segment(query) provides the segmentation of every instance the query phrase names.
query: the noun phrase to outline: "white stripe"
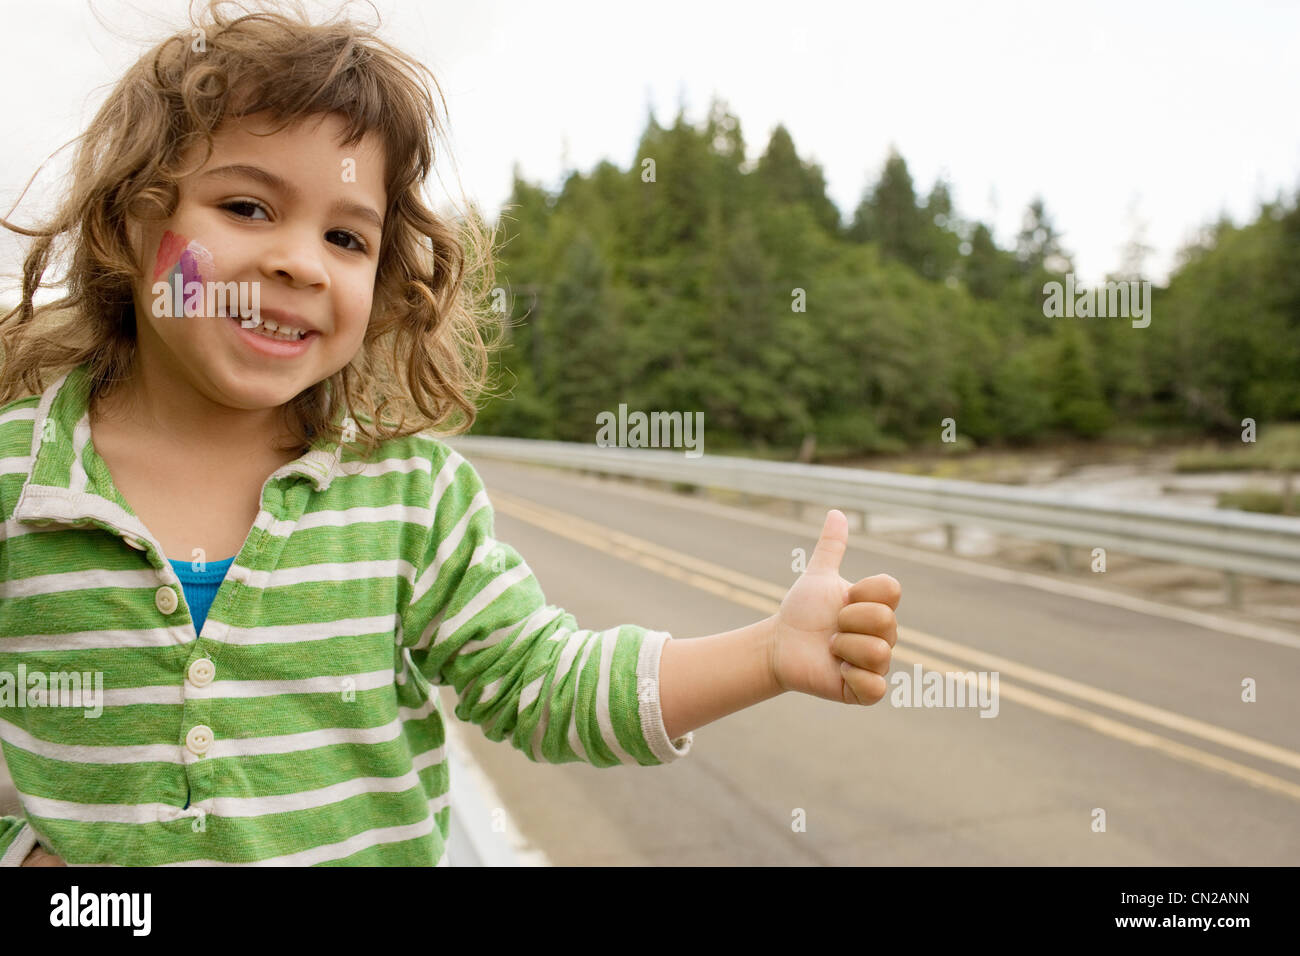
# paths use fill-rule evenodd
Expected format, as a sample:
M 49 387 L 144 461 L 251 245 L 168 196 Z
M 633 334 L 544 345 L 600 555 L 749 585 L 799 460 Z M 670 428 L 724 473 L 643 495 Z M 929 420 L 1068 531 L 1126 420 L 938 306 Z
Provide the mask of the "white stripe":
M 277 520 L 268 524 L 268 531 L 279 536 L 284 536 L 295 527 L 303 529 L 322 528 L 338 528 L 384 522 L 402 522 L 426 528 L 430 526 L 433 515 L 431 508 L 397 503 L 383 506 L 357 506 L 341 509 L 327 509 L 307 511 L 297 521 L 287 520 Z
M 459 453 L 448 448 L 448 453 L 434 481 L 430 497 L 430 501 L 435 509 L 440 505 L 444 494 L 455 482 L 455 474 L 466 461 Z
M 179 623 L 169 627 L 83 631 L 46 635 L 25 635 L 0 638 L 0 649 L 7 653 L 76 650 L 99 650 L 174 646 L 194 642 L 192 625 Z
M 189 683 L 106 689 L 102 692 L 104 708 L 130 706 L 140 704 L 182 704 L 187 700 L 203 699 L 210 700 L 247 699 L 286 695 L 316 694 L 323 693 L 334 695 L 342 692 L 344 680 L 351 680 L 350 690 L 362 691 L 391 686 L 394 682 L 394 671 L 390 668 L 371 672 L 316 677 L 292 680 L 216 680 L 207 686 L 196 687 Z
M 354 683 L 350 689 L 359 691 L 376 689 L 392 685 L 395 673 L 392 668 L 377 671 L 289 680 L 216 680 L 204 687 L 197 688 L 186 684 L 185 691 L 188 698 L 218 699 L 231 698 L 253 698 L 275 696 L 286 694 L 339 693 L 343 680 L 350 680 Z
M 664 725 L 660 695 L 659 673 L 663 647 L 672 637 L 667 631 L 648 631 L 641 643 L 636 666 L 639 715 L 643 738 L 654 756 L 664 763 L 669 763 L 689 753 L 693 745 L 693 731 L 676 738 L 682 742 L 679 747 L 676 741 L 668 739 Z
M 30 420 L 34 422 L 38 408 L 38 404 L 33 406 L 22 408 L 18 408 L 8 412 L 0 413 L 0 427 L 11 422 L 17 421 Z
M 611 721 L 609 702 L 612 660 L 620 628 L 616 627 L 611 629 L 614 638 L 608 640 L 602 640 L 596 703 L 597 717 L 602 736 L 607 746 L 621 764 L 637 764 L 636 760 L 626 751 L 618 740 Z
M 376 634 L 395 635 L 397 614 L 385 614 L 371 617 L 349 618 L 333 621 L 315 622 L 309 621 L 299 624 L 282 624 L 241 627 L 230 625 L 220 639 L 222 643 L 244 646 L 266 644 L 287 644 L 315 642 L 342 636 L 358 637 L 363 635 Z
M 218 797 L 192 803 L 188 809 L 162 803 L 118 804 L 84 803 L 23 794 L 24 809 L 33 816 L 86 823 L 149 824 L 196 816 L 194 809 L 218 818 L 255 817 L 320 808 L 365 794 L 400 793 L 422 787 L 419 771 L 446 763 L 445 745 L 418 755 L 410 771 L 397 777 L 359 777 L 315 789 L 262 797 Z M 429 799 L 433 801 L 445 800 L 444 794 Z
M 179 764 L 185 762 L 182 757 L 183 748 L 177 744 L 109 745 L 73 745 L 56 743 L 36 738 L 17 725 L 0 716 L 0 740 L 9 745 L 35 755 L 64 762 L 82 764 L 106 764 L 152 762 Z
M 540 675 L 526 686 L 521 693 L 518 708 L 518 714 L 522 717 L 524 713 L 533 703 L 539 694 L 547 675 L 545 673 Z
M 560 686 L 570 674 L 573 661 L 579 652 L 593 640 L 598 643 L 601 639 L 600 635 L 593 635 L 592 630 L 583 629 L 567 632 L 564 636 L 564 645 L 555 664 L 549 670 L 553 675 L 548 696 L 543 703 L 542 715 L 534 731 L 531 743 L 533 755 L 539 761 L 546 761 L 540 749 L 542 741 L 549 727 L 549 720 L 552 702 L 558 695 Z M 569 715 L 565 715 L 566 725 L 563 736 L 567 736 Z M 552 635 L 551 640 L 556 640 L 559 635 Z
M 461 657 L 492 647 L 508 636 L 516 635 L 523 637 L 530 635 L 563 617 L 565 610 L 551 605 L 545 605 L 535 611 L 524 621 L 522 627 L 515 622 L 498 629 L 481 639 L 466 641 L 459 652 Z
M 414 606 L 425 597 L 437 582 L 448 557 L 458 549 L 475 514 L 484 507 L 490 507 L 486 491 L 480 491 L 471 501 L 464 514 L 440 542 L 434 557 L 427 568 L 420 575 L 413 588 L 410 605 Z M 421 642 L 416 645 L 418 649 L 426 646 L 423 642 L 427 636 L 427 630 L 426 635 L 422 635 Z
M 366 794 L 401 793 L 422 787 L 422 783 L 415 770 L 397 777 L 361 777 L 313 790 L 268 797 L 218 798 L 197 804 L 207 812 L 220 818 L 239 817 L 252 817 L 314 809 Z
M 420 707 L 412 708 L 398 706 L 398 719 L 403 722 L 424 720 L 437 710 L 437 698 L 431 696 Z
M 19 537 L 28 534 L 45 533 L 66 530 L 62 527 L 51 526 L 47 527 L 27 525 L 20 522 L 10 515 L 3 523 L 3 530 L 0 534 L 0 540 Z
M 432 563 L 427 571 L 432 572 L 432 579 L 436 580 L 440 574 L 441 568 L 451 554 L 459 548 L 470 524 L 478 512 L 486 508 L 490 509 L 490 502 L 485 489 L 481 489 L 471 500 L 462 516 L 439 544 Z
M 226 576 L 247 586 L 262 589 L 316 582 L 339 582 L 402 577 L 411 582 L 416 569 L 407 561 L 400 559 L 382 560 L 325 562 L 293 567 L 278 568 L 270 572 L 254 570 L 233 562 Z M 160 578 L 156 569 L 116 570 L 91 568 L 79 571 L 56 572 L 0 581 L 0 598 L 18 599 L 41 594 L 53 594 L 103 588 L 156 588 Z
M 279 567 L 270 571 L 256 570 L 232 562 L 226 577 L 252 588 L 263 590 L 274 587 L 285 587 L 314 582 L 342 582 L 372 579 L 394 579 L 400 577 L 412 582 L 416 568 L 404 559 L 381 559 L 334 562 L 325 562 L 289 567 Z
M 204 756 L 200 757 L 180 748 L 185 763 L 190 764 L 205 760 L 296 753 L 339 744 L 370 745 L 385 743 L 398 739 L 403 733 L 400 719 L 376 727 L 354 728 L 325 728 L 289 734 L 236 738 L 215 738 Z
M 68 491 L 71 495 L 81 495 L 87 493 L 88 475 L 85 469 L 83 459 L 85 449 L 91 438 L 89 411 L 87 410 L 76 424 L 72 436 L 73 456 L 70 473 Z
M 562 616 L 565 612 L 561 609 L 546 606 L 533 613 L 522 625 L 512 624 L 493 632 L 484 640 L 467 642 L 457 654 L 462 661 L 467 654 L 476 652 L 495 645 L 507 634 L 513 634 L 525 640 L 536 631 L 545 628 L 537 626 L 538 619 L 550 613 L 552 621 Z M 490 699 L 495 695 L 503 679 L 510 675 L 504 674 L 483 687 L 476 692 L 477 702 L 481 703 L 485 696 Z M 553 633 L 548 640 L 559 640 L 563 633 Z M 521 712 L 524 706 L 521 698 Z M 466 694 L 471 689 L 467 687 Z
M 34 426 L 30 453 L 33 459 L 37 457 L 42 441 L 43 423 L 49 416 L 51 407 L 59 391 L 73 370 L 69 370 L 61 375 L 42 393 L 34 418 Z
M 528 565 L 522 563 L 490 580 L 454 617 L 436 624 L 437 635 L 432 642 L 432 647 L 437 647 L 459 631 L 461 627 L 490 605 L 507 590 L 515 584 L 530 577 L 532 573 Z M 421 644 L 426 641 L 435 624 L 432 622 L 421 637 Z
M 195 755 L 179 744 L 107 745 L 74 745 L 57 743 L 36 738 L 18 725 L 0 717 L 0 739 L 11 746 L 44 757 L 69 763 L 94 764 L 130 763 L 153 761 L 174 764 L 192 764 L 203 760 L 233 757 L 293 753 L 340 744 L 373 744 L 389 742 L 402 736 L 404 721 L 425 720 L 436 707 L 431 699 L 419 708 L 398 708 L 398 718 L 378 727 L 362 728 L 324 728 L 298 733 L 239 738 L 215 739 L 204 757 Z
M 9 599 L 27 598 L 37 595 L 92 589 L 158 588 L 159 578 L 156 568 L 125 570 L 113 570 L 93 568 L 79 571 L 64 571 L 0 580 L 0 598 Z
M 575 689 L 574 710 L 576 712 L 579 705 L 577 694 L 583 673 L 592 650 L 598 644 L 603 647 L 607 631 L 601 633 L 597 641 L 588 643 L 580 660 L 577 665 L 574 680 Z M 568 731 L 568 738 L 570 746 L 582 761 L 587 763 L 591 762 L 579 734 L 579 720 L 570 720 Z
M 427 455 L 415 455 L 408 457 L 391 457 L 376 462 L 368 461 L 364 462 L 364 467 L 357 471 L 349 471 L 339 473 L 351 477 L 376 477 L 392 472 L 407 473 L 419 471 L 430 474 L 433 466 Z M 353 468 L 362 463 L 355 461 L 344 462 L 346 468 Z
M 0 475 L 9 474 L 26 474 L 30 472 L 34 460 L 29 454 L 28 456 L 8 457 L 0 458 Z
M 370 829 L 340 842 L 311 848 L 296 853 L 245 863 L 235 863 L 204 859 L 162 864 L 162 866 L 307 866 L 343 858 L 375 846 L 421 838 L 430 835 L 436 827 L 436 820 L 431 813 L 424 821 L 403 826 Z
M 187 809 L 160 803 L 128 804 L 86 804 L 40 797 L 25 796 L 24 805 L 27 812 L 37 817 L 92 823 L 150 824 L 195 815 L 193 809 L 217 818 L 247 818 L 317 809 L 365 794 L 400 793 L 421 787 L 421 782 L 414 770 L 397 777 L 370 777 L 356 778 L 316 789 L 265 797 L 219 797 L 192 803 Z

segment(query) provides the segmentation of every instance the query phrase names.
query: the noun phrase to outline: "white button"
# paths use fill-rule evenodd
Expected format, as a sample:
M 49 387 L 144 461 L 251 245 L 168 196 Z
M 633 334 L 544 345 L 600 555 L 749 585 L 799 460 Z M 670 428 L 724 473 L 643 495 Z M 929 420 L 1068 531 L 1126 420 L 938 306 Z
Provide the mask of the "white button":
M 191 728 L 186 737 L 186 746 L 192 753 L 201 756 L 207 752 L 213 742 L 213 733 L 210 727 L 200 724 Z
M 144 551 L 146 548 L 145 544 L 134 538 L 129 537 L 125 539 L 128 545 L 138 550 Z
M 172 587 L 168 586 L 164 586 L 157 589 L 155 596 L 155 602 L 158 609 L 164 614 L 170 614 L 174 612 L 178 606 L 178 599 L 176 593 Z
M 194 661 L 189 668 L 188 677 L 191 683 L 197 687 L 202 687 L 211 683 L 215 675 L 215 668 L 213 662 L 207 658 L 201 658 Z

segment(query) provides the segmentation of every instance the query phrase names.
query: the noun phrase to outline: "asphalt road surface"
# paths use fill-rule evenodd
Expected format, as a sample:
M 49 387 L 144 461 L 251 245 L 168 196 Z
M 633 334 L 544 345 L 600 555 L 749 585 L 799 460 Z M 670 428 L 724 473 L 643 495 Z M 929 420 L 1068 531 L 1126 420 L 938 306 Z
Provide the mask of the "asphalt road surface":
M 514 838 L 540 851 L 552 864 L 817 865 L 1298 865 L 1300 849 L 1300 642 L 1280 643 L 1234 635 L 1112 602 L 1065 595 L 1035 585 L 1032 574 L 999 581 L 970 564 L 853 535 L 840 572 L 850 580 L 887 570 L 903 585 L 894 670 L 999 672 L 998 714 L 983 718 L 978 707 L 849 706 L 789 693 L 697 729 L 691 754 L 660 767 L 535 764 L 507 742 L 489 742 L 473 724 L 460 724 L 461 734 L 509 813 Z M 538 577 L 548 601 L 572 612 L 583 628 L 635 623 L 690 638 L 739 628 L 772 612 L 794 579 L 793 549 L 811 554 L 822 521 L 797 522 L 560 471 L 473 458 L 496 508 L 496 536 L 519 550 Z M 444 714 L 455 705 L 454 689 L 443 686 Z M 1253 681 L 1256 701 L 1243 701 L 1243 681 Z

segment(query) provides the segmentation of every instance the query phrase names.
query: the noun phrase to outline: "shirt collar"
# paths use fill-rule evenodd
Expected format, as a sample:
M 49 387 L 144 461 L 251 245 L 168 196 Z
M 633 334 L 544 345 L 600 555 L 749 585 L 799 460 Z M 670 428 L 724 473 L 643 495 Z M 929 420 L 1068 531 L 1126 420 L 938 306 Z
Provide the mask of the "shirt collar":
M 91 379 L 88 365 L 80 365 L 63 374 L 44 390 L 35 414 L 30 468 L 13 516 L 17 520 L 42 520 L 74 523 L 86 519 L 100 518 L 127 527 L 143 524 L 127 512 L 126 503 L 112 485 L 111 477 L 99 455 L 87 455 L 90 438 L 89 402 Z M 302 456 L 274 471 L 268 480 L 307 478 L 317 491 L 325 491 L 340 470 L 340 444 L 322 434 Z M 340 424 L 347 410 L 341 408 L 335 416 L 335 424 Z

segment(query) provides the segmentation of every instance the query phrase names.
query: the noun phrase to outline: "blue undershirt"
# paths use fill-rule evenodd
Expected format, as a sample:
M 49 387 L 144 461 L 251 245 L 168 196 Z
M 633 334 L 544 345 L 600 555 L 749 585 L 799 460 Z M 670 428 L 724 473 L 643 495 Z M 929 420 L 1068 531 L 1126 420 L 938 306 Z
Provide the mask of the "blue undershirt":
M 196 635 L 201 632 L 205 620 L 222 581 L 235 558 L 232 557 L 219 561 L 206 562 L 204 570 L 200 572 L 192 570 L 193 562 L 169 559 L 181 582 L 185 598 L 193 618 Z
M 205 563 L 205 569 L 200 572 L 192 570 L 194 562 L 169 559 L 181 582 L 185 598 L 191 612 L 196 634 L 200 633 L 209 610 L 222 581 L 236 556 L 221 561 Z M 190 801 L 188 793 L 184 809 L 188 809 Z

